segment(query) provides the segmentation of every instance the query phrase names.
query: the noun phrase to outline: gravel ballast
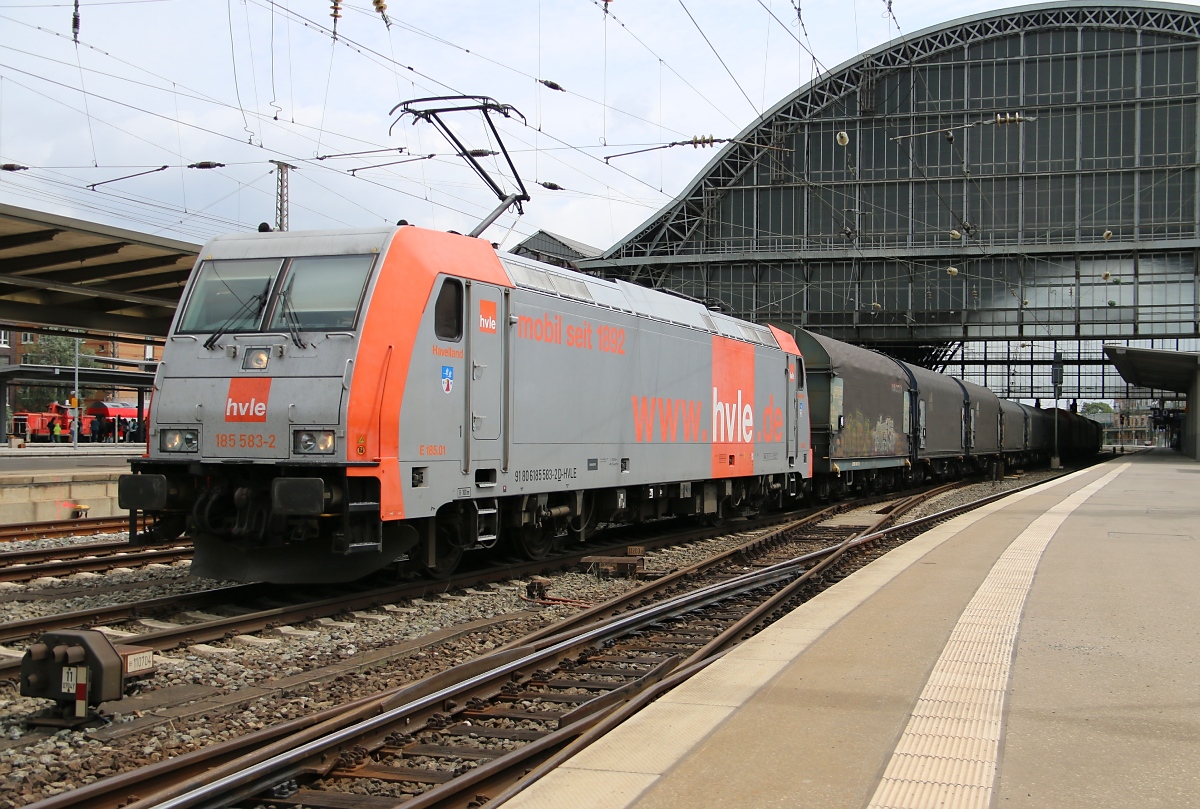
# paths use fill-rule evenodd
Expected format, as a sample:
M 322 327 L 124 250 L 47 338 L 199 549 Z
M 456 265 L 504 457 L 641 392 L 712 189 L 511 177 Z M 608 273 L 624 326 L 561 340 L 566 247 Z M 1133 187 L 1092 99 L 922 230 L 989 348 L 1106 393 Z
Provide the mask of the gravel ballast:
M 575 604 L 535 604 L 525 599 L 525 582 L 448 593 L 449 598 L 432 596 L 389 610 L 379 609 L 260 632 L 249 639 L 234 638 L 156 655 L 157 672 L 129 688 L 128 700 L 111 705 L 109 725 L 94 732 L 66 730 L 55 733 L 25 728 L 24 717 L 48 707 L 47 701 L 18 697 L 15 683 L 4 684 L 0 696 L 0 809 L 12 809 L 84 784 L 407 683 L 413 682 L 517 640 L 533 631 L 579 611 L 583 604 L 598 604 L 640 584 L 632 580 L 572 572 L 548 576 L 547 596 L 572 600 Z M 151 597 L 188 593 L 222 584 L 187 576 L 187 562 L 86 577 L 17 585 L 43 594 L 56 588 L 74 591 L 69 598 L 0 603 L 0 620 L 8 621 Z M 647 571 L 669 571 L 708 559 L 766 531 L 732 531 L 727 535 L 646 553 Z M 1059 474 L 1041 470 L 958 488 L 905 515 L 902 522 Z M 349 665 L 394 647 L 474 622 L 486 625 L 446 641 L 363 666 Z M 194 704 L 223 703 L 224 710 L 160 719 L 154 712 L 181 704 L 167 697 L 190 694 Z M 144 588 L 87 595 L 85 589 L 126 581 L 148 583 Z M 338 675 L 321 681 L 315 677 L 329 666 L 342 666 Z M 35 547 L 32 543 L 79 544 L 55 538 L 11 544 Z M 281 693 L 277 684 L 287 677 L 297 683 Z M 88 540 L 110 542 L 121 537 L 106 535 Z M 154 704 L 154 708 L 137 709 L 139 703 Z

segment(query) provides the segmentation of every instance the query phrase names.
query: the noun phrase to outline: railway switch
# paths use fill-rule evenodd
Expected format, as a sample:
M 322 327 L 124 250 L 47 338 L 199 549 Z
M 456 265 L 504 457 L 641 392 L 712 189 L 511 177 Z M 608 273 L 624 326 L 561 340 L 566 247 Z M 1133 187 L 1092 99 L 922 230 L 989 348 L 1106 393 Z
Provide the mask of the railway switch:
M 143 647 L 113 644 L 102 632 L 91 630 L 63 630 L 44 634 L 28 648 L 21 662 L 20 695 L 54 700 L 59 708 L 56 714 L 27 720 L 29 724 L 68 727 L 85 723 L 96 716 L 92 709 L 105 702 L 122 699 L 127 679 L 154 672 L 153 651 Z

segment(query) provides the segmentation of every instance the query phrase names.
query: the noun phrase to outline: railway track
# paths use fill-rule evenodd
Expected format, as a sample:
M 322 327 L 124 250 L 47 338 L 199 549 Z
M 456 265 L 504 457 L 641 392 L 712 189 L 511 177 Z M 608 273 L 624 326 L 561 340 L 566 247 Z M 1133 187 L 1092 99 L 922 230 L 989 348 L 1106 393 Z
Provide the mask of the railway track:
M 37 522 L 0 525 L 0 542 L 8 542 L 22 540 L 56 538 L 103 533 L 120 533 L 128 530 L 129 519 L 126 515 L 115 517 L 93 517 L 47 522 Z
M 189 544 L 174 544 L 149 548 L 121 542 L 76 545 L 65 548 L 41 549 L 0 554 L 0 582 L 21 582 L 49 576 L 62 576 L 76 573 L 109 570 L 115 567 L 137 566 L 155 563 L 168 564 L 184 559 L 190 559 L 193 551 Z
M 721 556 L 652 581 L 619 598 L 540 631 L 509 647 L 411 686 L 390 691 L 114 777 L 33 805 L 41 809 L 61 807 L 147 807 L 227 806 L 251 799 L 281 807 L 391 806 L 404 799 L 407 807 L 478 805 L 477 796 L 500 796 L 523 771 L 547 764 L 589 734 L 594 735 L 674 683 L 702 668 L 743 638 L 848 572 L 850 563 L 861 564 L 905 540 L 880 527 L 939 490 L 897 499 L 887 513 L 856 522 L 838 506 L 805 516 Z M 908 536 L 969 507 L 962 507 L 905 525 Z M 370 796 L 356 785 L 369 784 Z
M 234 636 L 255 633 L 274 626 L 301 623 L 442 593 L 449 590 L 494 583 L 578 566 L 586 556 L 623 552 L 633 540 L 648 550 L 707 538 L 729 532 L 729 526 L 677 530 L 653 538 L 627 532 L 603 542 L 591 542 L 534 562 L 503 562 L 457 576 L 451 581 L 416 580 L 382 586 L 360 587 L 351 592 L 329 596 L 326 588 L 316 587 L 299 590 L 300 594 L 325 591 L 325 595 L 296 599 L 296 587 L 261 584 L 252 584 L 208 590 L 185 595 L 150 599 L 11 622 L 0 627 L 0 643 L 16 644 L 51 630 L 118 625 L 140 619 L 198 610 L 233 607 L 239 614 L 198 621 L 191 619 L 171 627 L 145 632 L 133 625 L 125 628 L 138 633 L 123 640 L 163 652 L 185 645 L 218 641 Z M 738 531 L 769 527 L 790 519 L 788 514 L 776 514 L 735 523 Z M 0 658 L 0 679 L 14 680 L 20 674 L 19 658 Z M 44 564 L 12 568 L 14 577 L 37 569 L 37 575 L 49 575 Z M 147 551 L 122 556 L 78 561 L 98 565 L 141 555 Z M 289 605 L 263 608 L 255 602 L 286 601 Z M 1 581 L 11 568 L 0 568 Z M 852 504 L 841 504 L 833 508 L 844 509 Z M 127 551 L 132 546 L 120 543 Z M 191 549 L 177 548 L 180 553 Z

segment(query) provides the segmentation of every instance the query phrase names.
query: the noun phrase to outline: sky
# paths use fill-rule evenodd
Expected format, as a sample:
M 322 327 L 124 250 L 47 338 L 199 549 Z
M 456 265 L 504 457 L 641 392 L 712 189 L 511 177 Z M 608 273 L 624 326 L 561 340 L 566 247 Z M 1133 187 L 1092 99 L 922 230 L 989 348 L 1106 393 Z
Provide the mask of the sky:
M 401 102 L 436 96 L 487 96 L 506 109 L 490 116 L 531 199 L 493 224 L 484 236 L 509 248 L 541 228 L 604 249 L 621 240 L 682 192 L 720 148 L 686 145 L 622 155 L 696 137 L 732 138 L 815 75 L 877 45 L 953 19 L 1014 5 L 986 0 L 659 0 L 390 0 L 382 16 L 369 0 L 340 1 L 335 33 L 330 0 L 80 0 L 76 43 L 73 1 L 0 0 L 0 163 L 29 167 L 0 173 L 0 202 L 195 243 L 275 220 L 276 160 L 289 163 L 290 230 L 373 226 L 402 219 L 426 227 L 467 232 L 498 204 L 497 197 L 429 121 L 390 113 Z M 501 151 L 480 112 L 447 113 L 441 118 L 469 150 Z M 478 159 L 505 194 L 517 187 L 501 153 Z M 209 160 L 224 166 L 189 168 Z

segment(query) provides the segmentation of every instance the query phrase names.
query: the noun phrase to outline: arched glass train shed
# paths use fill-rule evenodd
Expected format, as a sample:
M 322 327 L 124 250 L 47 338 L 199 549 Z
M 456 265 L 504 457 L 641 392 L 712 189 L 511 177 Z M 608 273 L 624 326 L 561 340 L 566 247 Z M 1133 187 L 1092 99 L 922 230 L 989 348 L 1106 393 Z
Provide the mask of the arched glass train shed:
M 1200 330 L 1197 289 L 1200 212 L 1196 205 L 1200 8 L 1155 2 L 1045 3 L 965 18 L 898 39 L 835 68 L 780 102 L 727 145 L 676 200 L 595 261 L 581 267 L 720 302 L 743 318 L 804 326 L 964 376 L 1014 398 L 1053 397 L 1049 367 L 1056 349 L 1066 356 L 1065 398 L 1145 397 L 1151 391 L 1131 391 L 1104 359 L 1103 342 L 1195 351 Z

